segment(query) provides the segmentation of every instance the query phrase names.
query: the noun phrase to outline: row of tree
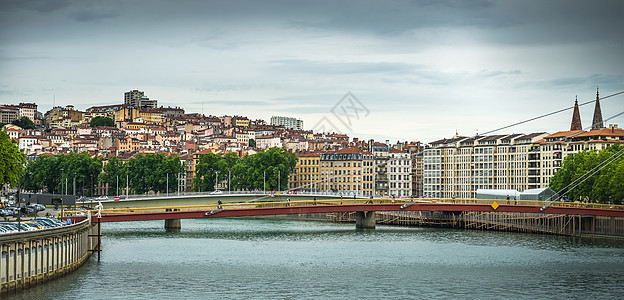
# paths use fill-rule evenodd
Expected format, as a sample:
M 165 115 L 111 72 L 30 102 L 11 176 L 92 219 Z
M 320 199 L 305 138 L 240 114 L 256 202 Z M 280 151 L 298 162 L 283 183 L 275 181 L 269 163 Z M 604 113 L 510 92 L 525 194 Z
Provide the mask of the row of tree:
M 563 162 L 562 168 L 551 178 L 550 187 L 562 196 L 566 196 L 571 200 L 579 200 L 583 201 L 587 199 L 592 202 L 620 204 L 624 203 L 624 146 L 620 145 L 613 145 L 601 151 L 594 150 L 590 151 L 587 150 L 566 156 Z
M 24 173 L 23 184 L 24 189 L 32 191 L 38 191 L 50 193 L 65 193 L 83 196 L 91 196 L 99 194 L 94 188 L 99 184 L 108 185 L 108 194 L 113 195 L 123 194 L 124 188 L 129 187 L 131 193 L 141 194 L 150 191 L 159 192 L 176 191 L 178 187 L 178 175 L 185 170 L 178 157 L 155 154 L 139 155 L 126 161 L 121 160 L 114 156 L 110 158 L 105 165 L 100 158 L 93 158 L 86 152 L 55 156 L 41 156 L 28 164 Z
M 22 189 L 33 192 L 77 194 L 79 196 L 92 196 L 102 194 L 117 195 L 125 193 L 125 188 L 129 187 L 130 193 L 142 194 L 150 191 L 163 193 L 167 191 L 175 192 L 185 169 L 179 157 L 160 154 L 139 155 L 126 161 L 113 156 L 105 162 L 99 158 L 92 158 L 88 152 L 54 156 L 43 155 L 23 166 L 26 157 L 17 150 L 15 143 L 10 141 L 6 133 L 0 131 L 0 143 L 2 155 L 0 155 L 0 181 L 17 187 L 17 176 L 19 168 L 22 168 L 21 183 Z M 294 170 L 297 162 L 297 156 L 280 147 L 239 158 L 235 153 L 228 153 L 224 155 L 210 154 L 201 155 L 196 166 L 196 175 L 193 182 L 193 191 L 214 191 L 218 185 L 236 190 L 275 190 L 288 187 L 289 174 Z M 108 191 L 98 192 L 95 187 L 108 185 Z
M 246 155 L 241 159 L 234 153 L 228 153 L 224 155 L 212 154 L 213 153 L 201 155 L 196 166 L 196 175 L 193 181 L 193 191 L 213 191 L 219 186 L 236 190 L 274 190 L 287 188 L 289 175 L 294 169 L 298 159 L 296 155 L 281 148 L 274 147 L 265 151 L 259 152 L 253 155 Z

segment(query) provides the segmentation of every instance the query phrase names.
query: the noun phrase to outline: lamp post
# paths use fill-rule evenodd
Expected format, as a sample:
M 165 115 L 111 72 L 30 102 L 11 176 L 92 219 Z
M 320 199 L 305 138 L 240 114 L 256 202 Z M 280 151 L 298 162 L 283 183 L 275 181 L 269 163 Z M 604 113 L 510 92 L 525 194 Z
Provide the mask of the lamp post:
M 21 169 L 22 163 L 18 161 L 17 163 L 18 165 L 18 186 L 17 193 L 18 213 L 18 231 L 21 231 L 21 201 L 20 197 L 21 183 Z
M 220 172 L 216 171 L 215 178 L 215 191 L 218 190 L 218 173 Z
M 168 197 L 169 195 L 169 180 L 168 173 L 166 174 L 167 176 L 167 182 L 166 191 Z
M 267 191 L 266 190 L 266 171 L 264 171 L 263 176 L 263 192 Z
M 228 194 L 231 194 L 231 169 L 228 169 Z
M 62 168 L 60 169 L 61 173 L 60 176 L 61 174 L 60 186 L 60 188 L 61 186 L 60 191 L 56 191 L 59 192 L 59 194 L 62 194 L 63 192 L 63 188 L 62 179 L 64 176 L 64 168 Z

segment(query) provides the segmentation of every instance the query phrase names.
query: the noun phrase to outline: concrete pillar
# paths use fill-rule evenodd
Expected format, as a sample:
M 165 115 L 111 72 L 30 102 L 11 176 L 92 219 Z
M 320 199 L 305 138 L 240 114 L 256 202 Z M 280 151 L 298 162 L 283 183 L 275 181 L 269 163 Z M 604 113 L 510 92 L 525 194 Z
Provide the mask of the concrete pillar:
M 181 229 L 181 220 L 179 219 L 169 219 L 165 220 L 165 229 Z
M 177 230 L 181 229 L 181 220 L 179 219 L 166 219 L 165 222 L 165 229 L 173 229 Z M 167 209 L 164 211 L 179 211 L 179 209 Z
M 375 219 L 375 213 L 376 212 L 372 211 L 367 212 L 357 211 L 355 215 L 356 217 L 356 228 L 361 228 L 374 229 L 376 224 Z

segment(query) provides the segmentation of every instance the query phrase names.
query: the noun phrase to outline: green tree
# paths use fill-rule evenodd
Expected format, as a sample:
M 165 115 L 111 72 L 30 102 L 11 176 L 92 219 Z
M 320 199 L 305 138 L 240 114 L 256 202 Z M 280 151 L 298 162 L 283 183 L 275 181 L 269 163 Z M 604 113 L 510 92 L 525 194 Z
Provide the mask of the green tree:
M 24 188 L 31 191 L 36 191 L 52 193 L 56 187 L 60 184 L 60 169 L 58 166 L 58 159 L 53 156 L 38 156 L 36 160 L 30 162 L 27 166 L 24 177 Z
M 150 191 L 163 193 L 167 191 L 167 178 L 169 178 L 169 191 L 176 191 L 178 183 L 175 176 L 184 170 L 179 157 L 168 157 L 163 154 L 148 154 L 144 155 L 140 154 L 127 162 L 127 168 L 130 181 L 130 187 L 138 194 L 146 193 Z
M 248 141 L 249 147 L 254 148 L 256 147 L 256 140 L 254 139 L 249 139 L 249 143 Z
M 90 122 L 90 127 L 103 126 L 107 126 L 111 127 L 115 125 L 115 124 L 114 120 L 108 117 L 95 116 Z
M 624 151 L 624 146 L 618 145 L 613 145 L 599 152 L 594 150 L 590 151 L 584 151 L 569 155 L 564 159 L 562 167 L 558 171 L 551 179 L 549 186 L 561 195 L 566 195 L 572 200 L 581 200 L 589 197 L 592 202 L 609 203 L 622 203 L 624 197 L 624 155 L 613 161 L 608 164 L 600 166 L 602 163 L 617 157 L 622 154 L 620 151 Z M 588 175 L 599 169 L 596 173 L 591 176 Z
M 220 170 L 219 165 L 222 158 L 221 156 L 213 153 L 209 153 L 200 155 L 199 159 L 196 165 L 196 172 L 193 181 L 193 191 L 215 191 L 215 186 L 216 178 L 215 174 Z
M 93 189 L 96 184 L 98 176 L 102 169 L 102 164 L 99 159 L 91 157 L 87 151 L 80 153 L 71 153 L 67 155 L 51 156 L 40 156 L 35 160 L 28 164 L 25 174 L 25 185 L 28 190 L 52 193 L 63 193 L 65 190 L 66 183 L 68 193 L 82 196 L 93 195 Z M 76 185 L 76 190 L 73 189 L 73 183 L 75 179 Z
M 0 185 L 8 184 L 12 186 L 17 186 L 18 180 L 18 172 L 22 172 L 26 166 L 22 165 L 26 162 L 26 158 L 24 154 L 20 152 L 16 143 L 10 140 L 9 135 L 4 131 L 0 130 Z
M 35 127 L 34 122 L 27 117 L 26 116 L 22 116 L 22 117 L 11 122 L 12 124 L 20 127 L 24 129 L 35 129 Z
M 103 166 L 103 171 L 100 175 L 100 179 L 103 184 L 109 184 L 109 194 L 117 195 L 122 194 L 126 187 L 127 172 L 126 164 L 115 156 L 111 156 Z

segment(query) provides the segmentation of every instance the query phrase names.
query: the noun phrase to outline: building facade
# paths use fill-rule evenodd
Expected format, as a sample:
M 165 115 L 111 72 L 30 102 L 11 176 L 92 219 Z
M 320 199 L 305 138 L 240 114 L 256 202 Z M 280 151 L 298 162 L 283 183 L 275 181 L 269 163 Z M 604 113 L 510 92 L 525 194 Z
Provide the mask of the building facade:
M 285 128 L 299 130 L 303 130 L 303 122 L 302 120 L 291 117 L 276 116 L 272 116 L 270 120 L 270 124 L 274 126 L 284 126 Z

